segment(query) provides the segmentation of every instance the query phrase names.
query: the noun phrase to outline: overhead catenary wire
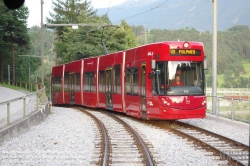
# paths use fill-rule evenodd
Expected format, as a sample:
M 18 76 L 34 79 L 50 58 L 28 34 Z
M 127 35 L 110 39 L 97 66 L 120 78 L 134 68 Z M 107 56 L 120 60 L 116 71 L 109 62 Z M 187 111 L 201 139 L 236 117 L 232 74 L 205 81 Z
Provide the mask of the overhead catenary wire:
M 122 19 L 123 20 L 129 19 L 140 15 L 145 13 L 149 12 L 158 8 L 168 1 L 169 0 L 167 0 L 165 1 L 159 5 L 155 7 L 145 11 L 132 16 L 130 16 L 126 18 Z M 115 23 L 117 23 L 121 21 L 120 19 L 120 21 L 116 21 Z
M 197 3 L 201 3 L 203 2 L 199 1 L 198 0 L 187 3 L 184 3 L 176 5 L 171 6 L 167 5 L 163 5 L 167 2 L 167 0 L 162 3 L 150 9 L 140 13 L 124 18 L 118 21 L 114 21 L 114 24 L 116 24 L 120 22 L 122 20 L 127 20 L 138 16 L 144 14 L 148 13 L 156 9 L 165 8 L 174 8 L 184 6 L 194 5 L 193 4 L 197 5 Z M 161 17 L 162 17 L 162 13 L 166 11 L 165 10 L 161 10 L 157 15 L 158 16 L 152 16 L 157 19 Z M 144 22 L 141 18 L 137 23 L 141 22 L 142 23 Z M 175 12 L 174 16 L 178 15 L 182 15 L 180 14 L 176 14 Z M 173 14 L 171 15 L 167 15 L 169 16 L 173 16 Z M 145 17 L 145 20 L 149 18 Z M 207 10 L 209 9 L 211 8 L 207 8 Z M 200 11 L 199 13 L 201 13 Z M 187 19 L 187 16 L 186 17 Z
M 112 0 L 110 0 L 109 6 L 107 11 L 106 14 L 107 15 L 110 9 L 111 4 Z

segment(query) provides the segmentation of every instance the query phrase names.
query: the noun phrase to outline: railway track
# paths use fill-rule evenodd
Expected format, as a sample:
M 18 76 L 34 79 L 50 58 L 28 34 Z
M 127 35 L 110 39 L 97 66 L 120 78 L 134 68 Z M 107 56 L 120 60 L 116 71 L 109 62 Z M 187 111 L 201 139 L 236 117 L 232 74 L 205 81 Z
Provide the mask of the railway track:
M 165 129 L 174 133 L 181 137 L 186 138 L 191 141 L 199 148 L 205 149 L 206 151 L 211 152 L 211 155 L 219 157 L 218 159 L 223 160 L 227 160 L 229 166 L 230 165 L 248 165 L 249 148 L 248 146 L 234 140 L 227 138 L 223 136 L 204 129 L 185 123 L 177 121 L 171 122 L 165 122 L 161 121 L 163 122 L 148 122 L 155 126 L 160 128 Z
M 92 165 L 139 165 L 145 165 L 149 166 L 156 165 L 154 161 L 151 156 L 147 146 L 142 139 L 138 133 L 124 121 L 112 114 L 106 112 L 92 111 L 87 110 L 77 107 L 73 107 L 85 113 L 90 116 L 96 123 L 98 125 L 100 138 L 98 138 L 96 146 L 99 152 L 96 152 L 96 154 L 93 158 Z

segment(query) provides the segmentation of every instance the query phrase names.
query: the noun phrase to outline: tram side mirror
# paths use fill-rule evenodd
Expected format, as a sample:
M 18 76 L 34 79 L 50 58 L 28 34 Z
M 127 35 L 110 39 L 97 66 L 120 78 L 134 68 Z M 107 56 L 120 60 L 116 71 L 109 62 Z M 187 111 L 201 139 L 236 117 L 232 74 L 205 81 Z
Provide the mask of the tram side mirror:
M 208 70 L 208 63 L 206 59 L 203 61 L 204 70 Z
M 156 61 L 155 60 L 151 60 L 151 68 L 153 71 L 156 67 Z

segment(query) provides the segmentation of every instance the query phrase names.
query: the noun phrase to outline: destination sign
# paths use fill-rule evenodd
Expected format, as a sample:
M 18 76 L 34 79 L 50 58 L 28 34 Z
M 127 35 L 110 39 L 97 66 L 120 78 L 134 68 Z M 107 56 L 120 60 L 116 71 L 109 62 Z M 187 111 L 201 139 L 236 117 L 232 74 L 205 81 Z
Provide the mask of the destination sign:
M 200 56 L 201 54 L 201 50 L 187 49 L 170 49 L 170 55 L 173 56 L 185 56 L 186 54 L 186 56 L 190 55 L 195 56 Z

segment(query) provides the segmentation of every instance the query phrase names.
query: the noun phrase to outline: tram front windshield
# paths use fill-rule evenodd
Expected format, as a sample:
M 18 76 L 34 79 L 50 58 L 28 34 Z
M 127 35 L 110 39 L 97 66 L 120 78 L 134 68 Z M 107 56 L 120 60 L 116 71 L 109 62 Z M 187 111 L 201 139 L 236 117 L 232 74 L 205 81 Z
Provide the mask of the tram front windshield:
M 157 62 L 156 64 L 156 68 L 153 70 L 152 75 L 153 82 L 152 84 L 153 94 L 156 95 L 204 95 L 204 75 L 203 64 L 202 62 L 184 61 L 170 61 L 168 62 Z

